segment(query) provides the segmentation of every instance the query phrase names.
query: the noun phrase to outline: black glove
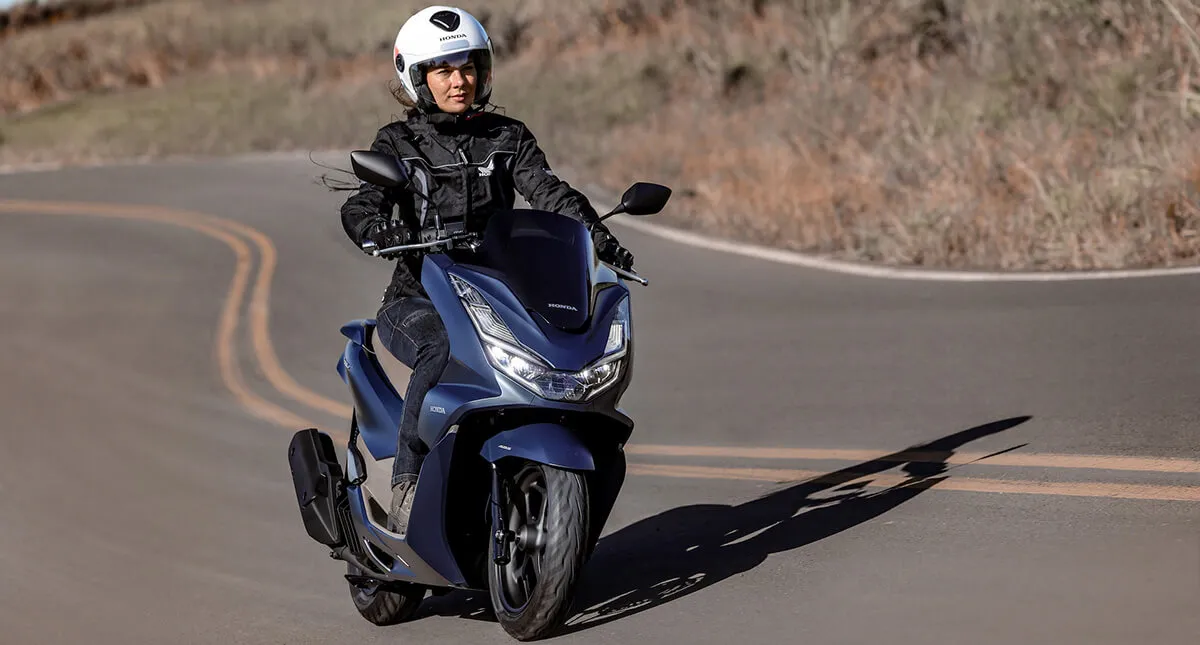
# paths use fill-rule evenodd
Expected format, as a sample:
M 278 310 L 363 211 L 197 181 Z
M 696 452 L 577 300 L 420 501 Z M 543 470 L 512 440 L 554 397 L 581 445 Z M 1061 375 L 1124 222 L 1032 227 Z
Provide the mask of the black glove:
M 602 260 L 627 271 L 632 269 L 634 257 L 632 253 L 620 245 L 616 238 L 606 231 L 600 231 L 595 234 L 594 239 L 598 257 Z
M 398 221 L 390 218 L 373 225 L 368 229 L 364 237 L 375 244 L 375 249 L 383 249 L 405 244 L 408 232 Z M 378 256 L 389 260 L 398 257 L 399 252 L 382 254 Z

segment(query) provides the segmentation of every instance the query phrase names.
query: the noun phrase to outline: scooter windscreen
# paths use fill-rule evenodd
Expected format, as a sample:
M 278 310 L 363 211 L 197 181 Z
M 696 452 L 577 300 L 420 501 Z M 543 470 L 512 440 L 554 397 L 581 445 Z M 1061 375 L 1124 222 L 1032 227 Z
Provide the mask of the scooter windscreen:
M 593 291 L 596 284 L 598 264 L 591 250 L 590 234 L 585 225 L 566 216 L 550 212 L 526 209 L 501 210 L 491 216 L 484 232 L 481 246 L 470 259 L 470 264 L 497 273 L 511 288 L 515 296 L 529 309 L 539 314 L 551 325 L 563 331 L 582 331 L 590 320 Z

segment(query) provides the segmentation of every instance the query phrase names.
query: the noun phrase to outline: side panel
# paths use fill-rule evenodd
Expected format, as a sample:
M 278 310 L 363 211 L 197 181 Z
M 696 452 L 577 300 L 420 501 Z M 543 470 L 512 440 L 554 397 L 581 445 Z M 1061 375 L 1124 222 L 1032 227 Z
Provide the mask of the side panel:
M 346 344 L 339 372 L 344 372 L 353 400 L 363 441 L 371 455 L 377 460 L 394 457 L 397 439 L 397 431 L 402 414 L 404 402 L 387 381 L 379 365 L 363 346 L 352 340 Z
M 530 403 L 530 397 L 518 391 L 507 391 L 513 388 L 505 388 L 505 393 L 476 386 L 453 383 L 440 383 L 432 388 L 425 397 L 424 406 L 418 418 L 418 433 L 425 445 L 434 446 L 441 438 L 443 433 L 451 426 L 458 423 L 464 414 L 479 407 L 499 407 L 526 404 Z
M 446 531 L 447 523 L 446 512 L 464 512 L 464 509 L 448 509 L 447 498 L 449 490 L 449 478 L 452 474 L 452 459 L 457 433 L 451 432 L 435 446 L 423 462 L 419 477 L 406 541 L 411 550 L 442 576 L 456 585 L 464 584 L 464 577 L 452 552 Z
M 368 511 L 360 487 L 347 487 L 350 511 L 357 530 L 364 533 L 358 537 L 366 551 L 366 557 L 373 561 L 377 567 L 386 570 L 388 579 L 438 587 L 459 586 L 461 581 L 444 575 L 438 568 L 424 561 L 417 552 L 400 537 L 383 530 L 368 518 Z
M 490 438 L 484 444 L 480 454 L 489 462 L 494 463 L 506 457 L 516 457 L 561 468 L 577 470 L 592 470 L 595 466 L 591 452 L 572 430 L 560 425 L 549 423 L 534 423 L 501 432 Z
M 403 537 L 386 530 L 386 513 L 391 498 L 377 498 L 374 503 L 379 509 L 373 518 L 364 496 L 369 492 L 365 486 L 348 486 L 347 491 L 352 515 L 363 545 L 378 550 L 370 555 L 380 567 L 388 570 L 391 579 L 435 586 L 461 586 L 465 583 L 446 540 L 444 514 L 448 467 L 456 435 L 452 434 L 428 456 L 419 479 L 408 535 Z M 352 480 L 363 475 L 354 464 L 352 457 L 348 454 L 347 477 Z M 379 552 L 394 556 L 395 562 L 380 562 Z

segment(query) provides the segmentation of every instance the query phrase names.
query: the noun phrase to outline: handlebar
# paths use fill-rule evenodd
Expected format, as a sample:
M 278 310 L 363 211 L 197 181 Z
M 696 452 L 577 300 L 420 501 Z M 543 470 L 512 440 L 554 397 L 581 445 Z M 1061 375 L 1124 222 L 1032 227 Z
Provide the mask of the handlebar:
M 362 250 L 370 255 L 377 257 L 384 254 L 427 249 L 442 246 L 463 246 L 472 250 L 478 249 L 480 242 L 474 234 L 460 234 L 451 237 L 438 239 L 427 242 L 395 246 L 382 249 L 378 249 L 373 241 L 368 240 L 361 245 Z M 603 263 L 621 276 L 634 281 L 644 286 L 648 286 L 649 281 L 632 271 L 623 269 L 607 262 Z
M 378 249 L 373 241 L 369 240 L 363 243 L 361 247 L 364 252 L 377 257 L 384 254 L 427 249 L 439 246 L 457 246 L 461 244 L 469 248 L 474 248 L 478 246 L 478 241 L 473 235 L 463 234 L 434 240 L 427 242 L 394 246 L 382 249 Z

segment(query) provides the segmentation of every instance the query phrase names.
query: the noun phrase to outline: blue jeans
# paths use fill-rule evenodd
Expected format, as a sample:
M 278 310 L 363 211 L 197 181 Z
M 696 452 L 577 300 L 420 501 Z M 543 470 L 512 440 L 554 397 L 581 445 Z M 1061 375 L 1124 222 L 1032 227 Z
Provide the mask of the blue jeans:
M 449 354 L 449 340 L 439 314 L 428 299 L 417 297 L 406 297 L 383 304 L 377 315 L 377 336 L 384 347 L 401 362 L 413 370 L 404 399 L 403 414 L 398 430 L 396 454 L 393 466 L 392 483 L 393 487 L 404 475 L 417 475 L 428 449 L 417 433 L 417 423 L 425 395 L 439 379 L 448 362 Z

